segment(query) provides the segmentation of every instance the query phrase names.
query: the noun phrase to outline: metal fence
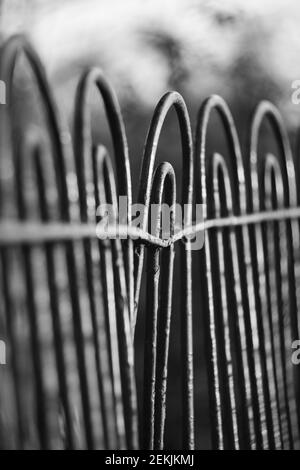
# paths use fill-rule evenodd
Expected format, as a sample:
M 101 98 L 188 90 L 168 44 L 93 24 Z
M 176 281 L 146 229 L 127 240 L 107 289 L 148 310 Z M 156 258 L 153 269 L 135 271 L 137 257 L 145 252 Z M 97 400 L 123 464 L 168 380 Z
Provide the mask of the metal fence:
M 6 84 L 6 104 L 0 106 L 1 134 L 0 226 L 1 284 L 1 326 L 5 328 L 7 340 L 7 365 L 1 367 L 0 420 L 1 446 L 16 448 L 164 448 L 164 439 L 175 242 L 180 243 L 181 283 L 181 354 L 183 421 L 181 431 L 183 449 L 193 449 L 195 444 L 193 343 L 197 334 L 193 329 L 193 315 L 202 315 L 205 336 L 212 443 L 213 448 L 291 448 L 299 446 L 299 367 L 292 364 L 292 342 L 300 338 L 299 331 L 299 178 L 296 174 L 288 138 L 277 109 L 268 102 L 259 103 L 250 128 L 249 154 L 243 160 L 235 125 L 229 109 L 222 98 L 214 96 L 206 100 L 199 110 L 194 147 L 188 111 L 182 97 L 176 92 L 167 93 L 156 106 L 147 137 L 142 164 L 138 200 L 145 205 L 144 224 L 145 228 L 150 203 L 176 202 L 176 182 L 173 167 L 166 162 L 154 169 L 157 146 L 166 115 L 173 106 L 177 114 L 182 145 L 182 204 L 204 203 L 204 224 L 194 225 L 189 211 L 186 222 L 192 233 L 205 229 L 205 242 L 202 251 L 191 251 L 191 238 L 183 231 L 164 241 L 160 236 L 160 221 L 155 235 L 132 227 L 132 193 L 130 164 L 125 132 L 117 96 L 99 69 L 88 70 L 80 80 L 75 100 L 74 138 L 73 146 L 76 177 L 70 178 L 68 166 L 73 157 L 64 138 L 50 88 L 37 55 L 23 37 L 13 37 L 1 49 L 0 78 Z M 20 127 L 19 110 L 14 106 L 16 82 L 14 78 L 17 60 L 26 55 L 42 106 L 47 135 L 27 131 L 25 115 Z M 126 195 L 128 199 L 127 219 L 123 225 L 130 237 L 101 240 L 96 236 L 96 209 L 103 201 L 117 206 L 117 195 Z M 138 404 L 135 381 L 134 338 L 144 264 L 146 264 L 146 294 L 144 376 L 141 422 L 138 429 Z M 116 182 L 107 149 L 94 144 L 91 131 L 91 111 L 87 93 L 95 86 L 102 97 L 112 138 L 116 168 Z M 229 147 L 223 154 L 206 152 L 207 131 L 212 111 L 217 112 Z M 259 152 L 262 125 L 266 120 L 271 127 L 278 152 Z M 200 286 L 192 285 L 192 262 L 198 258 L 201 280 Z M 204 305 L 192 309 L 192 290 L 201 288 Z

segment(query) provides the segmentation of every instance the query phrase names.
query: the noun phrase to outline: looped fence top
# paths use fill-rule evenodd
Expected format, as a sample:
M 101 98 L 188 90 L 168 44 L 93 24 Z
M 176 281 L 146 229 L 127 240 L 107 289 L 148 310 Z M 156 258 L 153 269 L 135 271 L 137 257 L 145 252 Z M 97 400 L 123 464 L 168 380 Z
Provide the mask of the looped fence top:
M 199 364 L 192 351 L 199 334 L 194 327 L 194 316 L 201 316 L 205 342 L 205 361 L 208 379 L 208 401 L 212 447 L 222 449 L 299 448 L 299 368 L 292 363 L 292 345 L 299 337 L 299 206 L 298 181 L 288 137 L 278 110 L 269 102 L 259 103 L 252 120 L 248 154 L 243 157 L 235 124 L 227 103 L 219 96 L 209 97 L 200 108 L 196 127 L 194 150 L 189 114 L 183 98 L 176 92 L 167 92 L 156 106 L 146 139 L 141 167 L 138 200 L 145 207 L 141 229 L 132 224 L 132 178 L 125 128 L 116 94 L 100 69 L 88 69 L 79 80 L 75 100 L 72 147 L 64 143 L 62 127 L 41 62 L 26 40 L 18 35 L 1 46 L 0 79 L 6 83 L 7 105 L 0 105 L 0 188 L 1 324 L 5 324 L 9 355 L 9 362 L 0 399 L 0 446 L 16 448 L 52 448 L 163 449 L 165 444 L 170 332 L 173 327 L 175 244 L 180 241 L 180 379 L 182 390 L 180 429 L 183 449 L 194 449 L 198 426 L 194 411 L 199 395 L 194 383 L 194 373 Z M 45 126 L 43 133 L 15 122 L 24 122 L 23 109 L 16 112 L 15 93 L 15 72 L 20 55 L 25 55 L 35 83 Z M 177 196 L 175 171 L 170 163 L 155 164 L 160 134 L 167 114 L 172 107 L 176 111 L 181 142 L 182 168 L 181 197 Z M 116 179 L 108 149 L 93 141 L 89 94 L 92 87 L 96 87 L 103 102 L 112 140 Z M 143 391 L 137 395 L 135 378 L 134 341 L 137 319 L 143 305 L 141 288 L 146 266 L 146 286 Z M 117 215 L 120 196 L 127 196 L 126 218 L 118 228 L 108 226 L 105 231 L 111 236 L 104 239 L 96 209 L 101 204 L 111 204 Z M 173 213 L 169 239 L 161 236 L 161 214 L 163 201 L 172 206 L 178 201 L 188 207 L 183 229 L 175 233 Z M 207 134 L 211 113 L 217 113 L 226 139 L 224 152 L 207 153 Z M 260 147 L 265 121 L 269 124 L 277 151 L 263 151 Z M 151 204 L 159 205 L 154 234 L 146 230 Z M 203 231 L 206 242 L 201 250 L 192 250 L 192 237 Z M 195 204 L 203 204 L 204 221 L 192 221 Z M 201 305 L 195 305 L 192 298 L 194 289 L 201 289 Z M 197 259 L 201 274 L 193 276 L 192 263 Z

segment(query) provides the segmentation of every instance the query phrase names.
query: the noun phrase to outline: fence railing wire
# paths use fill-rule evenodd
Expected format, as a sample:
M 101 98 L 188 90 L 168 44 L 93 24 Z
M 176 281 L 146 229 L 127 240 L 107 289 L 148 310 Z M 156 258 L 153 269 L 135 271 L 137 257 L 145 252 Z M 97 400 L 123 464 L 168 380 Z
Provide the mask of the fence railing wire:
M 194 389 L 193 341 L 199 332 L 193 331 L 193 315 L 202 315 L 204 332 L 213 448 L 291 448 L 299 446 L 299 369 L 291 361 L 291 343 L 299 338 L 299 176 L 295 171 L 289 141 L 278 110 L 268 102 L 260 103 L 252 119 L 248 155 L 243 161 L 238 136 L 230 110 L 222 98 L 214 96 L 206 100 L 199 110 L 194 151 L 189 115 L 183 99 L 177 92 L 167 93 L 156 106 L 146 141 L 141 171 L 138 202 L 145 204 L 143 230 L 132 227 L 132 193 L 130 164 L 124 124 L 115 92 L 99 69 L 88 70 L 79 81 L 75 100 L 73 152 L 65 144 L 52 93 L 37 54 L 23 37 L 13 37 L 1 49 L 0 77 L 6 84 L 6 105 L 0 106 L 0 184 L 1 326 L 5 325 L 8 352 L 7 365 L 1 368 L 0 437 L 2 447 L 29 448 L 135 448 L 163 449 L 164 443 L 175 243 L 181 240 L 181 299 L 182 449 L 195 448 Z M 160 239 L 160 224 L 158 220 L 155 235 L 146 231 L 150 203 L 176 203 L 176 181 L 173 167 L 167 162 L 155 168 L 156 150 L 165 118 L 171 108 L 176 109 L 182 145 L 182 204 L 202 203 L 205 211 L 203 224 L 193 224 L 191 210 L 187 216 L 187 229 L 175 234 L 173 226 L 169 240 Z M 29 63 L 40 100 L 47 130 L 46 137 L 28 130 L 24 123 L 16 129 L 20 111 L 16 111 L 16 63 L 24 54 Z M 143 404 L 139 429 L 133 342 L 140 298 L 144 262 L 147 262 Z M 118 194 L 128 197 L 127 219 L 121 227 L 130 237 L 101 240 L 96 237 L 96 208 L 101 203 L 111 203 L 117 210 Z M 88 95 L 94 86 L 102 97 L 111 134 L 116 165 L 116 180 L 108 151 L 93 143 Z M 217 112 L 227 140 L 228 151 L 209 155 L 205 147 L 211 112 Z M 201 286 L 203 304 L 192 311 L 192 258 L 200 261 Z M 278 150 L 275 154 L 258 151 L 264 121 L 270 124 Z M 199 251 L 192 252 L 190 235 L 205 229 L 205 246 Z M 73 153 L 75 174 L 72 196 L 68 185 L 69 169 Z

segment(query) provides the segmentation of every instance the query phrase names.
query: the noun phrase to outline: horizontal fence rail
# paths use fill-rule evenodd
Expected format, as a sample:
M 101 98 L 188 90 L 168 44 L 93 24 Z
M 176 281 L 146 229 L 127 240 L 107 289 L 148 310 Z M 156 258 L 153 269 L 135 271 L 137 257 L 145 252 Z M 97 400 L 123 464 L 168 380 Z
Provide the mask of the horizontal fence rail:
M 225 101 L 218 96 L 208 97 L 199 110 L 194 146 L 188 110 L 182 97 L 176 91 L 165 94 L 155 109 L 146 140 L 141 168 L 138 202 L 145 206 L 141 229 L 133 225 L 131 168 L 124 124 L 115 92 L 100 69 L 88 69 L 81 78 L 76 91 L 72 149 L 64 143 L 61 123 L 43 67 L 37 55 L 25 38 L 16 36 L 1 47 L 0 78 L 6 85 L 6 104 L 0 106 L 0 238 L 1 327 L 6 331 L 8 355 L 6 366 L 0 367 L 0 446 L 4 448 L 47 448 L 164 449 L 170 334 L 173 322 L 175 244 L 180 241 L 180 343 L 182 399 L 182 449 L 194 449 L 196 423 L 194 409 L 196 397 L 194 344 L 198 334 L 193 325 L 193 317 L 201 316 L 204 333 L 212 448 L 221 449 L 264 449 L 299 448 L 300 412 L 299 366 L 292 364 L 292 342 L 299 339 L 300 232 L 299 175 L 295 170 L 288 137 L 278 110 L 269 102 L 261 102 L 254 113 L 249 134 L 249 153 L 243 158 L 233 117 Z M 155 164 L 157 148 L 166 116 L 172 108 L 176 111 L 182 147 L 182 174 L 180 203 L 188 207 L 184 228 L 177 233 L 172 219 L 169 238 L 161 237 L 161 210 L 163 202 L 173 205 L 177 202 L 175 171 L 170 163 Z M 17 106 L 17 63 L 25 55 L 40 103 L 44 134 L 29 126 Z M 112 139 L 116 176 L 107 149 L 93 141 L 89 92 L 96 87 L 103 102 Z M 141 304 L 141 287 L 144 276 L 146 284 L 143 389 L 142 398 L 137 394 L 134 337 Z M 110 225 L 105 232 L 95 230 L 100 218 L 95 214 L 99 204 L 111 204 L 117 214 L 119 195 L 128 197 L 126 219 L 116 228 Z M 207 152 L 207 133 L 212 113 L 218 113 L 227 142 L 224 154 Z M 259 151 L 264 122 L 269 124 L 277 152 Z M 160 207 L 154 233 L 148 233 L 147 225 L 151 203 Z M 192 236 L 201 232 L 205 235 L 203 249 L 192 251 Z M 193 221 L 193 207 L 203 204 L 203 222 Z M 193 290 L 201 288 L 202 304 L 195 306 L 192 302 Z M 75 199 L 68 183 L 70 164 L 75 175 Z M 197 259 L 200 271 L 194 280 L 192 264 Z

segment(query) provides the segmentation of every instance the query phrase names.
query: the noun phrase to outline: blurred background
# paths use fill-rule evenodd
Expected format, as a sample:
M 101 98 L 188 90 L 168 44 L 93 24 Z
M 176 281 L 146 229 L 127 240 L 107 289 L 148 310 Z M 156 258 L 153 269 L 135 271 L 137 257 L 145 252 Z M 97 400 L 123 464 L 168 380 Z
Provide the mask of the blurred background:
M 193 123 L 200 104 L 204 98 L 213 93 L 221 94 L 230 105 L 243 141 L 246 120 L 254 106 L 261 98 L 273 100 L 279 107 L 291 132 L 298 124 L 298 107 L 291 103 L 292 81 L 300 78 L 300 37 L 299 32 L 300 8 L 298 0 L 272 0 L 244 2 L 240 0 L 217 1 L 213 0 L 125 0 L 0 0 L 0 34 L 1 40 L 15 32 L 26 32 L 42 58 L 52 85 L 57 102 L 65 119 L 71 119 L 75 88 L 82 69 L 90 65 L 97 65 L 101 67 L 116 89 L 124 114 L 133 168 L 139 163 L 148 125 L 155 105 L 163 93 L 173 88 L 182 93 L 187 103 Z M 162 152 L 172 156 L 172 139 L 167 139 L 169 146 L 162 146 Z
M 279 107 L 284 117 L 293 145 L 299 121 L 299 107 L 291 102 L 292 82 L 300 78 L 300 3 L 296 0 L 252 0 L 248 2 L 240 0 L 32 0 L 0 0 L 0 42 L 14 33 L 25 33 L 36 48 L 44 64 L 66 131 L 66 141 L 72 132 L 72 123 L 75 89 L 83 69 L 93 65 L 100 66 L 116 90 L 122 109 L 128 140 L 133 182 L 134 200 L 137 193 L 139 172 L 146 134 L 156 103 L 167 90 L 178 90 L 186 100 L 194 130 L 198 109 L 204 98 L 213 93 L 221 94 L 229 104 L 235 119 L 242 147 L 245 151 L 251 113 L 260 99 L 269 99 Z M 180 333 L 176 327 L 180 313 L 176 289 L 180 284 L 180 267 L 177 266 L 174 294 L 174 327 L 172 332 L 168 400 L 166 448 L 178 448 L 180 440 L 180 378 L 178 369 Z M 198 448 L 209 447 L 209 434 L 206 381 L 204 366 L 199 289 L 194 288 L 195 322 L 196 414 L 196 436 Z M 174 164 L 179 182 L 181 173 L 179 132 L 175 116 L 169 114 L 160 143 L 158 157 Z M 95 96 L 91 94 L 94 116 L 93 122 L 95 139 L 112 148 L 103 109 Z M 136 340 L 138 387 L 142 388 L 143 306 L 142 300 Z M 223 141 L 223 135 L 215 127 L 209 131 L 210 145 L 217 148 Z M 19 88 L 30 94 L 30 84 Z

